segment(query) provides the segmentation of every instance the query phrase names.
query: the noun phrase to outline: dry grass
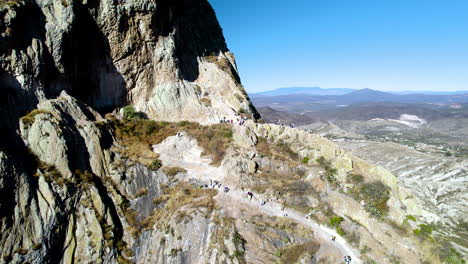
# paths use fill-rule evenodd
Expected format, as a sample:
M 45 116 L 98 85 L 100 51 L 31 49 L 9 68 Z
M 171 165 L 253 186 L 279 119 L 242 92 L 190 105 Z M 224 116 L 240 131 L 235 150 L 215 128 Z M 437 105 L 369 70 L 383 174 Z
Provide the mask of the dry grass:
M 305 237 L 313 235 L 313 231 L 299 223 L 293 221 L 288 218 L 283 217 L 269 216 L 257 215 L 252 217 L 253 220 L 256 226 L 263 228 L 269 228 L 281 230 L 289 234 L 299 235 L 300 236 Z
M 142 188 L 140 188 L 135 194 L 135 198 L 138 198 L 147 194 L 148 193 L 148 189 L 144 187 Z
M 317 252 L 320 246 L 320 245 L 314 242 L 310 241 L 302 244 L 289 246 L 285 248 L 280 249 L 282 262 L 285 263 L 295 263 L 299 261 L 300 257 L 308 253 L 311 257 L 312 256 Z
M 27 126 L 31 126 L 34 122 L 35 120 L 35 116 L 39 114 L 47 114 L 52 115 L 52 113 L 46 110 L 36 109 L 35 109 L 31 111 L 26 115 L 20 118 L 20 119 L 23 123 L 23 124 Z
M 179 173 L 183 173 L 187 172 L 184 168 L 176 167 L 163 167 L 162 169 L 165 174 L 171 177 L 173 177 Z
M 296 165 L 299 158 L 298 154 L 291 150 L 290 146 L 284 142 L 280 142 L 275 144 L 262 137 L 258 137 L 258 142 L 256 146 L 257 151 L 263 155 L 270 158 L 275 159 L 282 161 L 288 161 L 292 164 L 289 165 Z
M 227 59 L 223 57 L 219 57 L 215 54 L 211 54 L 213 55 L 203 57 L 207 60 L 207 61 L 216 65 L 222 70 L 230 75 L 233 79 L 237 79 L 237 76 L 234 74 L 232 65 L 231 64 Z
M 226 124 L 219 124 L 208 126 L 203 126 L 197 123 L 183 121 L 178 123 L 158 122 L 150 120 L 114 120 L 112 122 L 118 141 L 124 147 L 119 152 L 124 156 L 134 161 L 148 166 L 158 159 L 158 155 L 152 151 L 151 146 L 160 143 L 168 137 L 176 134 L 177 132 L 184 131 L 190 136 L 196 139 L 198 143 L 205 151 L 201 154 L 212 156 L 212 165 L 219 165 L 225 156 L 225 152 L 229 145 L 232 139 L 232 127 Z
M 198 100 L 204 105 L 208 107 L 212 106 L 211 105 L 211 100 L 208 98 L 204 97 Z
M 184 218 L 189 216 L 195 211 L 201 209 L 208 215 L 217 208 L 213 198 L 217 193 L 217 191 L 213 189 L 201 189 L 193 186 L 186 182 L 181 182 L 172 188 L 164 188 L 164 194 L 154 200 L 154 202 L 158 207 L 150 216 L 144 219 L 142 223 L 145 228 L 150 229 L 156 224 L 158 228 L 160 228 L 171 219 L 175 217 L 177 222 L 181 222 Z
M 350 195 L 357 201 L 364 200 L 366 204 L 365 208 L 369 213 L 372 217 L 382 220 L 387 214 L 389 210 L 387 203 L 390 197 L 390 188 L 386 185 L 380 181 L 376 181 L 369 183 L 362 183 L 354 186 L 350 191 Z
M 285 198 L 285 206 L 289 207 L 304 213 L 308 213 L 310 209 L 308 196 L 317 196 L 310 184 L 303 181 L 301 176 L 296 173 L 281 173 L 277 171 L 263 171 L 255 175 L 252 188 L 256 193 L 270 193 L 276 195 L 279 191 L 281 194 L 281 198 Z

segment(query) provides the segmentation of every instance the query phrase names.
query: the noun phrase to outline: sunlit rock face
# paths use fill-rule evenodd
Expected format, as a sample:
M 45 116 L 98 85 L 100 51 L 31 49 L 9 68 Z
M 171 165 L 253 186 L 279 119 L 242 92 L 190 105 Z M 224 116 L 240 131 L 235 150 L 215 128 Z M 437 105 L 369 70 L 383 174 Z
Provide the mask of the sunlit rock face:
M 120 3 L 105 0 L 84 2 L 76 1 L 47 1 L 10 3 L 2 5 L 1 45 L 0 55 L 2 60 L 0 75 L 2 88 L 13 96 L 22 93 L 22 101 L 28 108 L 45 98 L 56 96 L 63 90 L 101 111 L 111 110 L 117 107 L 132 104 L 140 111 L 144 111 L 151 117 L 168 120 L 191 120 L 205 123 L 216 122 L 223 117 L 229 117 L 240 111 L 258 117 L 241 84 L 233 54 L 229 52 L 214 12 L 207 1 L 127 1 Z

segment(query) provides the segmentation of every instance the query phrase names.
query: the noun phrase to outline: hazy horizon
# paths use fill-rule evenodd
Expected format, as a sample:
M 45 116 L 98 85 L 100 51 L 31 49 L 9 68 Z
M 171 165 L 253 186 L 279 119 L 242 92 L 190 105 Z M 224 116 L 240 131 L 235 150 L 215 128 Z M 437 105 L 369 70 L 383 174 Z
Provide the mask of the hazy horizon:
M 433 89 L 410 90 L 390 90 L 376 89 L 368 87 L 355 88 L 353 87 L 331 87 L 311 86 L 289 86 L 285 87 L 279 87 L 268 89 L 256 91 L 247 91 L 250 93 L 259 93 L 277 90 L 279 89 L 298 88 L 310 88 L 331 89 L 353 89 L 357 90 L 368 89 L 380 91 L 385 92 L 448 92 L 446 93 L 453 92 L 467 92 L 468 94 L 468 88 L 464 90 L 452 90 L 448 89 L 440 90 L 442 89 L 437 90 Z
M 365 0 L 348 1 L 344 0 L 324 1 L 293 0 L 286 2 L 277 0 L 267 1 L 222 1 L 210 0 L 220 22 L 229 48 L 236 56 L 241 79 L 248 92 L 257 92 L 275 89 L 279 87 L 312 86 L 328 87 L 361 88 L 368 87 L 375 90 L 388 91 L 420 91 L 424 90 L 445 91 L 468 90 L 468 35 L 465 30 L 468 26 L 468 1 L 459 0 L 439 1 L 434 0 L 420 1 L 410 1 L 398 0 L 385 2 Z

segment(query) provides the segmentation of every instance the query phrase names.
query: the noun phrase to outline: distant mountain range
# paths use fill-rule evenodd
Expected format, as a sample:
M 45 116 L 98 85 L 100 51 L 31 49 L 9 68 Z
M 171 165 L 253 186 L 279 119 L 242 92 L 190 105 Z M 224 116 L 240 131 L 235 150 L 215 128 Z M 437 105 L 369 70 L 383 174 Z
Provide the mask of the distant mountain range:
M 418 103 L 441 104 L 466 103 L 468 102 L 468 91 L 463 94 L 449 94 L 445 95 L 433 94 L 397 94 L 373 90 L 371 89 L 362 89 L 339 95 L 325 95 L 303 94 L 294 93 L 285 95 L 269 96 L 252 96 L 252 100 L 256 107 L 262 107 L 268 106 L 272 107 L 279 106 L 296 109 L 306 109 L 333 108 L 339 106 L 344 106 L 361 103 L 389 102 L 400 103 Z
M 326 88 L 326 89 L 318 87 L 288 87 L 286 88 L 281 88 L 273 90 L 263 92 L 255 93 L 250 94 L 251 97 L 273 96 L 286 95 L 297 94 L 320 95 L 343 95 L 351 92 L 356 91 L 356 89 L 346 88 Z
M 365 89 L 339 88 L 331 88 L 309 87 L 289 87 L 285 88 L 281 88 L 257 93 L 250 93 L 251 98 L 258 97 L 278 96 L 285 95 L 304 94 L 307 95 L 319 95 L 323 96 L 330 95 L 343 95 L 358 91 L 375 91 L 377 90 Z M 468 91 L 397 91 L 395 92 L 382 92 L 382 93 L 401 95 L 417 94 L 434 95 L 447 95 L 468 94 Z

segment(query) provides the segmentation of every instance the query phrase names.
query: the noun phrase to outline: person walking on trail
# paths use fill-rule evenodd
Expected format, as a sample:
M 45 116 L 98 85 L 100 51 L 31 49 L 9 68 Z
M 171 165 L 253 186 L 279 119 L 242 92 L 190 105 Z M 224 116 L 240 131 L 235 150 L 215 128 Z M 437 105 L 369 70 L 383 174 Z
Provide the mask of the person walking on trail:
M 230 189 L 228 187 L 224 187 L 224 193 L 228 193 Z
M 345 256 L 344 259 L 346 264 L 350 264 L 351 262 L 351 258 L 348 254 L 348 256 Z
M 336 240 L 336 236 L 332 236 L 332 241 L 335 241 Z
M 266 203 L 267 202 L 263 200 L 261 203 L 261 206 L 264 206 Z
M 251 201 L 253 197 L 253 193 L 249 191 L 248 193 L 247 191 L 247 195 Z

